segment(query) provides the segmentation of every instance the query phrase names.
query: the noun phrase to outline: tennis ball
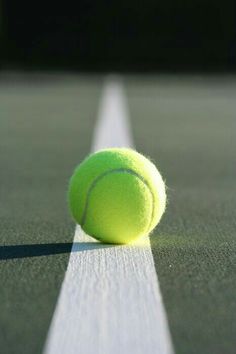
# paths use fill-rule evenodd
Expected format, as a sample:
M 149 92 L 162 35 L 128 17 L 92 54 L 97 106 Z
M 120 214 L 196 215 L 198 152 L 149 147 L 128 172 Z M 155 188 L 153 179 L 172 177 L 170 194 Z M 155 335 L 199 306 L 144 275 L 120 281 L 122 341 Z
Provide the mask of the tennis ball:
M 161 176 L 154 164 L 142 155 L 131 149 L 123 148 L 111 148 L 96 152 L 87 157 L 75 170 L 70 180 L 68 197 L 70 210 L 75 220 L 87 234 L 105 243 L 125 244 L 135 240 L 151 232 L 160 220 L 165 209 L 166 201 L 165 185 Z

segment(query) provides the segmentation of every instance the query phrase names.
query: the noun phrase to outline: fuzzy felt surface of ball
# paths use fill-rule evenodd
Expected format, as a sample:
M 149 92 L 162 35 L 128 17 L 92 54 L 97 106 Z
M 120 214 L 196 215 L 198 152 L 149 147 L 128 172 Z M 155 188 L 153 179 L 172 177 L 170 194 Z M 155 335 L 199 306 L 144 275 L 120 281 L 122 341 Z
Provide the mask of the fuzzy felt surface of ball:
M 124 244 L 129 243 L 139 238 L 148 234 L 153 230 L 160 220 L 165 210 L 166 202 L 166 189 L 161 175 L 153 163 L 148 159 L 134 150 L 125 148 L 112 148 L 99 151 L 88 156 L 75 170 L 70 180 L 69 186 L 68 199 L 70 210 L 75 220 L 87 234 L 105 243 Z

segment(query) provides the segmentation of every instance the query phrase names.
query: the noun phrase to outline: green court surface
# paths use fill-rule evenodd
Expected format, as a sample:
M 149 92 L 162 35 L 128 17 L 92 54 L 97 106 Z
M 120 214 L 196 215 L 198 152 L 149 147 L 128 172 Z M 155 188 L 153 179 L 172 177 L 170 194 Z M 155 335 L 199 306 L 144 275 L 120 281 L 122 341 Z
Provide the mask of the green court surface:
M 35 76 L 21 80 L 13 77 L 8 82 L 3 80 L 0 87 L 0 182 L 1 186 L 0 211 L 0 236 L 1 242 L 0 255 L 3 259 L 0 264 L 0 342 L 2 354 L 19 353 L 41 353 L 67 265 L 74 234 L 74 225 L 67 213 L 66 194 L 68 180 L 75 166 L 89 152 L 94 123 L 96 116 L 101 84 L 98 80 L 85 80 L 61 79 Z M 50 253 L 59 253 L 51 256 Z
M 129 101 L 135 139 L 137 148 L 154 159 L 165 177 L 169 190 L 169 201 L 167 211 L 162 223 L 151 238 L 152 249 L 176 352 L 182 354 L 210 354 L 235 353 L 236 343 L 236 183 L 236 80 L 215 78 L 164 78 L 152 80 L 139 81 L 132 80 L 128 85 Z
M 152 250 L 176 354 L 234 354 L 236 346 L 236 183 L 236 100 L 236 78 L 167 77 L 163 76 L 151 78 L 142 77 L 124 77 L 130 112 L 133 136 L 137 150 L 149 156 L 156 162 L 168 185 L 168 207 L 164 219 L 151 237 Z M 74 233 L 74 224 L 68 214 L 66 200 L 67 183 L 73 169 L 90 150 L 103 81 L 103 77 L 33 75 L 23 76 L 11 74 L 0 77 L 0 296 L 0 345 L 2 354 L 36 354 L 42 351 L 67 264 Z

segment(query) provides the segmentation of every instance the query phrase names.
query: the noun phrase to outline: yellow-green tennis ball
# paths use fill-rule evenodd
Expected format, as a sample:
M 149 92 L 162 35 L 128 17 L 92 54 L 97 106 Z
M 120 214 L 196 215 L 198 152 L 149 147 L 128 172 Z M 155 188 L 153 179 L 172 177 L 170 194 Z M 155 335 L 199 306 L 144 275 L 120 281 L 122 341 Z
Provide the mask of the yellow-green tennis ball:
M 161 176 L 154 164 L 142 155 L 131 149 L 121 148 L 112 148 L 99 151 L 91 155 L 87 158 L 76 168 L 74 173 L 71 178 L 69 186 L 69 205 L 73 216 L 76 221 L 87 234 L 103 242 L 121 244 L 128 243 L 150 233 L 159 222 L 165 209 L 166 201 L 165 185 Z

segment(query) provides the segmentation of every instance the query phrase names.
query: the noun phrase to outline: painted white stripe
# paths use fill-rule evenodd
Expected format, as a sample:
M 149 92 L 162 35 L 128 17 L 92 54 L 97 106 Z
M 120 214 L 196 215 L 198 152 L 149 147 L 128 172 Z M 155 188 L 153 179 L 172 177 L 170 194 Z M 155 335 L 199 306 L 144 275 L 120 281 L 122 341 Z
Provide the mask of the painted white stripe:
M 45 348 L 45 354 L 169 354 L 173 352 L 166 316 L 161 297 L 150 245 L 149 238 L 141 243 L 127 246 L 112 246 L 99 243 L 83 233 L 79 226 L 77 226 L 73 245 L 67 270 L 48 336 Z M 126 104 L 122 84 L 113 81 L 106 84 L 100 106 L 98 123 L 95 133 L 93 148 L 95 150 L 110 146 L 133 146 L 130 136 Z
M 123 88 L 122 83 L 117 80 L 110 79 L 105 86 L 103 93 L 100 104 L 98 118 L 93 140 L 92 151 L 95 151 L 103 148 L 116 147 L 133 147 L 133 142 L 131 136 L 130 125 L 127 106 L 126 99 Z

